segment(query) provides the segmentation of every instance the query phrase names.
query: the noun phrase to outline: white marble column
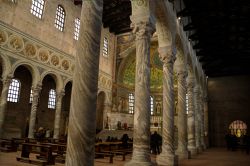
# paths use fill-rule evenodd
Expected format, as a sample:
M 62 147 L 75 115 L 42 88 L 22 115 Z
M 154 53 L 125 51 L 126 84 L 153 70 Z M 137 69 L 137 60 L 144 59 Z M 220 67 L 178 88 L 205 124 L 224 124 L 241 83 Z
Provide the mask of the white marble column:
M 40 85 L 37 85 L 33 87 L 32 88 L 33 97 L 31 109 L 30 116 L 29 125 L 29 129 L 28 138 L 34 138 L 35 126 L 37 114 L 37 110 L 39 99 L 40 92 L 42 88 L 42 85 L 38 84 Z
M 198 152 L 200 153 L 202 150 L 200 139 L 201 139 L 200 131 L 201 127 L 200 122 L 200 112 L 199 97 L 199 87 L 196 83 L 195 85 L 194 90 L 194 104 L 195 108 L 194 106 L 195 110 L 195 131 L 196 147 Z
M 175 165 L 174 164 L 175 159 L 174 148 L 174 88 L 173 75 L 174 77 L 173 68 L 174 62 L 176 58 L 176 53 L 175 49 L 171 46 L 168 46 L 164 47 L 160 47 L 159 50 L 159 56 L 163 63 L 163 110 L 162 115 L 163 119 L 162 136 L 162 154 L 158 155 L 156 160 L 158 165 L 171 166 Z
M 56 109 L 55 113 L 54 128 L 54 133 L 53 137 L 54 139 L 58 139 L 60 137 L 59 132 L 60 134 L 60 124 L 61 116 L 62 104 L 62 100 L 65 94 L 64 90 L 63 90 L 56 92 Z
M 99 65 L 100 47 L 100 42 L 102 22 L 103 0 L 82 0 L 81 23 L 79 39 L 77 43 L 75 62 L 75 68 L 73 78 L 73 82 L 71 99 L 70 110 L 68 133 L 67 149 L 66 158 L 66 166 L 94 166 L 94 161 L 96 122 L 96 104 L 97 100 L 98 80 Z
M 188 103 L 188 131 L 188 149 L 191 153 L 191 155 L 196 155 L 197 153 L 196 143 L 195 136 L 195 117 L 194 100 L 194 77 L 189 74 L 187 80 L 187 85 Z
M 152 165 L 150 155 L 150 40 L 152 35 L 154 31 L 154 25 L 149 18 L 145 18 L 141 17 L 131 16 L 132 25 L 133 31 L 136 36 L 136 65 L 135 88 L 135 102 L 134 121 L 133 144 L 133 151 L 132 160 L 124 165 L 128 166 L 147 166 Z
M 201 145 L 203 150 L 204 150 L 206 149 L 205 140 L 204 120 L 204 99 L 202 90 L 200 88 L 200 122 L 201 128 L 200 133 L 201 131 L 200 135 L 201 133 Z
M 178 129 L 178 147 L 176 153 L 178 155 L 178 159 L 186 159 L 188 158 L 187 139 L 187 123 L 186 104 L 186 94 L 187 90 L 186 85 L 186 81 L 187 73 L 185 68 L 184 65 L 182 66 L 177 68 L 177 72 L 178 88 L 178 103 L 177 107 L 178 113 L 177 125 Z
M 11 76 L 8 76 L 2 79 L 2 81 L 3 85 L 0 99 L 0 138 L 4 137 L 3 136 L 4 130 L 3 126 L 4 128 L 4 123 L 6 114 L 7 98 L 9 86 L 11 82 L 12 78 Z

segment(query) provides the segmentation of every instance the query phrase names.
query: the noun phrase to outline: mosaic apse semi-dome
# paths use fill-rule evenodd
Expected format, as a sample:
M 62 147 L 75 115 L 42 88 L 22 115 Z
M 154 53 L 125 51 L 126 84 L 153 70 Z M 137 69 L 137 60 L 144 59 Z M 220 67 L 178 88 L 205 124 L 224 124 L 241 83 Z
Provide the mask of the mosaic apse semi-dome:
M 150 70 L 151 74 L 150 79 L 150 88 L 154 90 L 162 89 L 162 78 L 163 74 L 162 67 L 162 63 L 159 58 L 157 49 L 158 47 L 158 45 L 154 44 L 156 45 L 151 45 L 150 56 Z M 123 85 L 127 86 L 128 87 L 134 87 L 135 81 L 135 74 L 136 66 L 135 51 L 132 51 L 130 55 L 127 57 L 126 58 L 126 62 L 124 66 L 123 64 L 122 74 L 122 78 L 121 78 Z

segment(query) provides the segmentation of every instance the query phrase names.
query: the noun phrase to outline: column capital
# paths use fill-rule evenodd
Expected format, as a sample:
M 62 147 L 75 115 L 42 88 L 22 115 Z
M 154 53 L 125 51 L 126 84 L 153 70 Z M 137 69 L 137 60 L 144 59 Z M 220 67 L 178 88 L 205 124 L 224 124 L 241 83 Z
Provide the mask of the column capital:
M 61 99 L 65 94 L 65 90 L 64 89 L 62 90 L 58 90 L 56 93 L 56 95 L 57 99 Z
M 147 19 L 140 21 L 136 21 L 139 19 L 134 16 L 131 16 L 131 21 L 132 21 L 131 25 L 130 25 L 133 30 L 132 32 L 136 35 L 136 40 L 140 40 L 142 39 L 151 37 L 155 30 L 155 25 L 148 19 L 147 21 Z
M 159 57 L 163 63 L 167 64 L 168 63 L 174 64 L 174 63 L 176 59 L 176 48 L 171 46 L 170 44 L 170 46 L 160 47 L 158 48 L 159 56 Z
M 12 75 L 8 75 L 2 78 L 3 85 L 9 85 L 10 84 L 13 77 Z
M 38 83 L 38 84 L 32 86 L 32 88 L 33 94 L 40 93 L 40 92 L 42 88 L 42 84 Z

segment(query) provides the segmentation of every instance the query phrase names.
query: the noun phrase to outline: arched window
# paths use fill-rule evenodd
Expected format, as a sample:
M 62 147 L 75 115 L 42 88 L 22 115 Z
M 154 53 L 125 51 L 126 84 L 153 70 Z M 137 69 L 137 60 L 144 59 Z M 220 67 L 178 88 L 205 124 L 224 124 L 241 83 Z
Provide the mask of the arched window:
M 133 93 L 129 93 L 129 113 L 132 114 L 134 113 L 134 94 Z
M 246 134 L 247 130 L 247 126 L 243 121 L 237 120 L 235 121 L 234 121 L 230 124 L 229 129 L 230 130 L 232 135 L 237 135 L 235 136 L 240 137 Z
M 44 8 L 44 4 L 45 4 L 44 0 L 32 0 L 32 3 L 30 11 L 31 13 L 40 19 L 42 18 Z
M 51 89 L 49 92 L 48 107 L 48 108 L 55 109 L 56 105 L 56 93 L 55 89 Z
M 12 102 L 18 102 L 19 98 L 21 85 L 20 81 L 16 79 L 12 79 L 11 83 L 9 87 L 7 101 Z
M 106 37 L 104 37 L 103 44 L 103 55 L 104 57 L 108 57 L 108 38 Z
M 63 31 L 64 27 L 65 19 L 65 12 L 64 8 L 60 5 L 59 4 L 56 11 L 55 26 L 55 27 L 61 31 Z
M 152 116 L 154 113 L 154 99 L 151 95 L 150 98 L 150 110 Z
M 31 88 L 30 94 L 30 98 L 29 103 L 32 103 L 33 101 L 33 92 Z
M 74 39 L 77 40 L 78 40 L 79 36 L 80 28 L 80 19 L 78 18 L 75 19 L 75 24 L 74 35 Z

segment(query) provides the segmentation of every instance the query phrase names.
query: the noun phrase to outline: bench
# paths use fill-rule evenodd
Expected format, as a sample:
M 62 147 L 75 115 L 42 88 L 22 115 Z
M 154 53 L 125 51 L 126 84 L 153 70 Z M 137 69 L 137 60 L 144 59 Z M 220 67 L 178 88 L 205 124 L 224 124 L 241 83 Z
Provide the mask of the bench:
M 36 144 L 26 143 L 22 143 L 21 156 L 22 157 L 16 157 L 17 161 L 21 161 L 31 163 L 39 163 L 43 165 L 48 165 L 46 164 L 53 165 L 55 164 L 55 159 L 56 155 L 52 155 L 52 148 L 51 146 Z M 37 158 L 40 160 L 31 160 L 29 156 L 30 154 L 31 153 L 40 154 L 40 157 Z
M 113 163 L 113 160 L 114 154 L 110 153 L 102 152 L 95 152 L 95 158 L 99 158 L 101 155 L 103 157 L 108 156 L 109 158 L 109 163 Z
M 17 146 L 13 140 L 7 139 L 0 139 L 0 151 L 3 152 L 16 152 L 17 150 Z

